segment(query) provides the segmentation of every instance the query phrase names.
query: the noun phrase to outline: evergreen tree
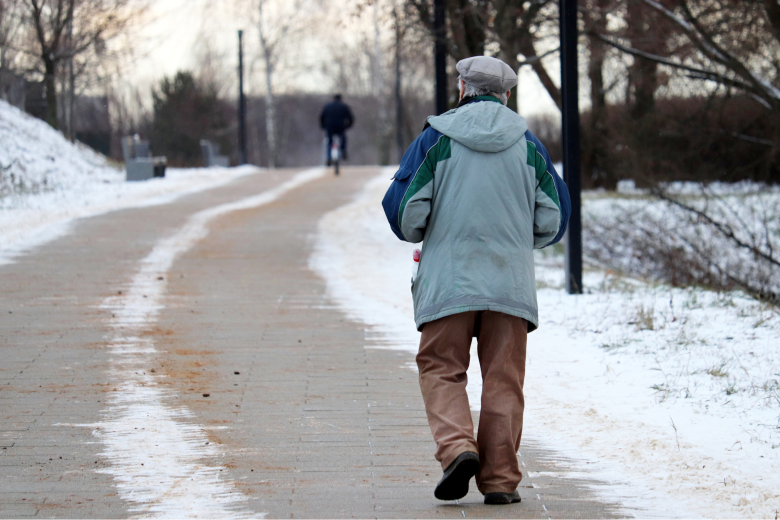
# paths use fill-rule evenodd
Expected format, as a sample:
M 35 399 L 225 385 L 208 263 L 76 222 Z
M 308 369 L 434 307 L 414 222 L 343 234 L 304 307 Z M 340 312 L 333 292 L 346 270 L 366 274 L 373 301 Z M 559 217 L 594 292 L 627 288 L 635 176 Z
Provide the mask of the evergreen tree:
M 170 164 L 178 166 L 194 166 L 202 164 L 200 140 L 205 139 L 220 144 L 223 154 L 231 154 L 233 146 L 232 139 L 228 138 L 229 123 L 231 108 L 227 103 L 219 98 L 214 87 L 198 84 L 190 72 L 180 71 L 172 78 L 165 77 L 152 93 L 154 114 L 151 135 L 151 142 L 155 155 L 166 155 Z

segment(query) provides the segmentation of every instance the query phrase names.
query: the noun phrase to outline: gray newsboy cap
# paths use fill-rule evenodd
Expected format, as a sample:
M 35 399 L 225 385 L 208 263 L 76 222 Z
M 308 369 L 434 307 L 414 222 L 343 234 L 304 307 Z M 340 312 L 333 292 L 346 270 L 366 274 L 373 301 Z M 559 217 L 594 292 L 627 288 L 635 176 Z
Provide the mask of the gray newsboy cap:
M 485 56 L 476 56 L 461 60 L 457 63 L 456 68 L 460 75 L 460 79 L 466 83 L 476 87 L 487 89 L 491 92 L 498 93 L 502 93 L 511 90 L 518 82 L 517 74 L 504 62 L 496 58 Z

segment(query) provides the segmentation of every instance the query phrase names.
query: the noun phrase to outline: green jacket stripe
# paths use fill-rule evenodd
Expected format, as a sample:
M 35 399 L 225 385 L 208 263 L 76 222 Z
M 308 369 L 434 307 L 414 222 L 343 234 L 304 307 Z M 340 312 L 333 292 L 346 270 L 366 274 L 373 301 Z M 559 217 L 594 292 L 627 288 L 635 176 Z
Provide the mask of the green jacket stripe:
M 450 138 L 442 134 L 434 145 L 428 150 L 424 159 L 417 171 L 403 198 L 400 208 L 398 220 L 399 227 L 402 227 L 403 217 L 408 202 L 422 189 L 432 180 L 438 163 L 451 157 L 451 145 Z
M 527 140 L 527 164 L 535 168 L 537 185 L 555 204 L 559 209 L 561 205 L 558 194 L 552 174 L 547 168 L 546 162 L 534 143 Z

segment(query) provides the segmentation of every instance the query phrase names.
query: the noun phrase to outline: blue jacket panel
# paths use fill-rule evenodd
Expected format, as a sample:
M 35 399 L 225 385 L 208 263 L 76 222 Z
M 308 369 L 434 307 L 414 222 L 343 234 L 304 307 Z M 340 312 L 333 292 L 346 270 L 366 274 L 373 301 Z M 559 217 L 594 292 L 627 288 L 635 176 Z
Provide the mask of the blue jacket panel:
M 400 240 L 406 241 L 400 229 L 399 216 L 403 199 L 416 174 L 423 165 L 429 152 L 438 142 L 442 134 L 431 127 L 427 127 L 415 140 L 409 147 L 403 157 L 399 169 L 393 177 L 393 182 L 384 197 L 382 205 L 391 229 Z
M 525 134 L 526 140 L 534 144 L 546 163 L 547 169 L 552 175 L 559 198 L 561 215 L 561 225 L 558 232 L 553 240 L 546 247 L 559 242 L 565 233 L 571 212 L 571 205 L 570 196 L 566 185 L 555 169 L 548 152 L 544 146 L 530 130 L 527 130 Z

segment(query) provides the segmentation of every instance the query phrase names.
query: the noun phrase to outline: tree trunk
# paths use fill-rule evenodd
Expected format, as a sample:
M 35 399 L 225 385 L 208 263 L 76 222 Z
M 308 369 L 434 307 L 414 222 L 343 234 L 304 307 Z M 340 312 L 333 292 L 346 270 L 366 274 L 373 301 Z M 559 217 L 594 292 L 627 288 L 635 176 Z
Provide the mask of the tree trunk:
M 614 189 L 616 182 L 609 173 L 606 156 L 607 139 L 606 106 L 603 71 L 606 51 L 605 44 L 598 38 L 598 34 L 602 34 L 606 32 L 605 0 L 598 0 L 595 4 L 594 9 L 586 14 L 586 18 L 592 25 L 587 36 L 590 55 L 588 71 L 591 86 L 590 95 L 591 107 L 590 118 L 585 139 L 586 148 L 583 157 L 583 172 L 586 182 L 590 178 L 595 187 L 604 187 L 608 189 Z
M 636 58 L 634 65 L 632 65 L 630 72 L 633 87 L 634 101 L 631 111 L 631 115 L 633 119 L 637 120 L 652 112 L 655 106 L 654 99 L 654 94 L 657 87 L 657 63 L 652 61 L 641 58 Z
M 268 154 L 268 164 L 269 168 L 277 168 L 276 125 L 275 116 L 275 101 L 272 86 L 272 79 L 273 69 L 269 53 L 266 51 L 265 55 L 266 65 L 265 69 L 266 89 L 266 127 Z
M 379 8 L 378 3 L 374 3 L 373 15 L 374 29 L 374 58 L 372 74 L 373 93 L 376 97 L 376 102 L 378 115 L 376 139 L 377 154 L 377 158 L 380 165 L 387 165 L 390 163 L 392 143 L 392 121 L 390 120 L 387 99 L 386 90 L 383 85 L 382 70 L 382 62 L 383 60 L 380 36 L 381 35 L 379 21 Z
M 519 63 L 517 56 L 519 51 L 516 47 L 507 45 L 506 47 L 502 44 L 499 56 L 512 70 L 519 74 Z M 518 88 L 516 86 L 511 89 L 511 94 L 507 102 L 507 107 L 516 112 L 518 111 Z
M 449 52 L 457 61 L 472 56 L 479 56 L 484 54 L 484 50 L 486 35 L 486 15 L 484 6 L 475 5 L 469 0 L 445 0 L 445 8 L 455 49 L 450 48 Z
M 641 57 L 635 57 L 633 65 L 629 69 L 629 81 L 633 92 L 633 104 L 631 110 L 631 117 L 635 120 L 639 120 L 655 108 L 654 95 L 658 85 L 657 71 L 658 63 Z M 660 36 L 653 35 L 652 22 L 655 14 L 641 2 L 628 2 L 629 37 L 633 41 L 647 42 L 639 47 L 654 54 L 661 54 L 662 41 Z
M 56 86 L 56 78 L 55 76 L 56 62 L 51 59 L 49 55 L 44 55 L 43 59 L 45 67 L 45 76 L 44 78 L 46 94 L 46 122 L 50 124 L 54 129 L 58 129 Z
M 393 15 L 396 28 L 395 55 L 395 97 L 396 119 L 395 123 L 396 129 L 396 133 L 397 163 L 400 163 L 405 151 L 404 134 L 404 118 L 402 88 L 402 73 L 401 69 L 402 51 L 402 40 L 403 34 L 400 26 L 398 12 L 398 7 L 394 5 Z
M 75 142 L 74 114 L 75 110 L 75 78 L 72 58 L 70 58 L 68 66 L 68 92 L 67 101 L 68 105 L 66 110 L 67 114 L 67 126 L 68 138 L 71 142 Z
M 68 83 L 67 88 L 66 106 L 64 111 L 67 128 L 67 137 L 71 142 L 75 142 L 74 116 L 75 102 L 75 86 L 74 63 L 72 54 L 67 60 L 68 68 L 67 79 Z M 73 41 L 73 22 L 72 17 L 67 26 L 68 45 L 72 45 Z

